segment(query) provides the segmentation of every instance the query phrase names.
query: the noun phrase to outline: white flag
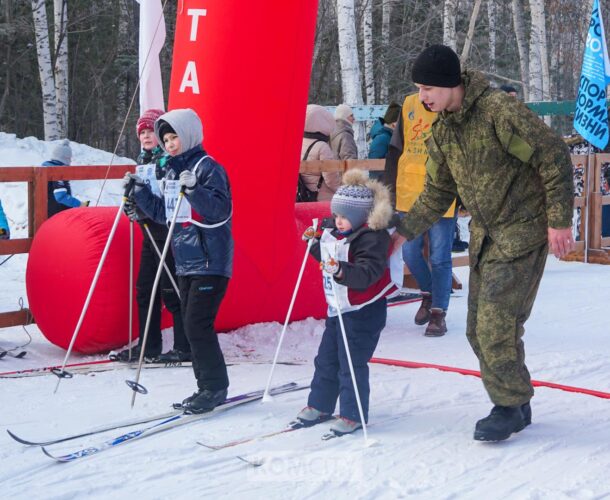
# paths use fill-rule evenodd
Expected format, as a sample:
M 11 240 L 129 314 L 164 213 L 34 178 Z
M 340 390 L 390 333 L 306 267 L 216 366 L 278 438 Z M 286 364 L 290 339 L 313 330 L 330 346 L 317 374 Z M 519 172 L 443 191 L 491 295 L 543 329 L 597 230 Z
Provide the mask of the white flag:
M 139 39 L 139 64 L 140 86 L 139 100 L 140 106 L 140 115 L 148 109 L 158 109 L 165 110 L 159 54 L 164 44 L 166 36 L 165 22 L 162 7 L 161 0 L 137 0 L 140 4 Z

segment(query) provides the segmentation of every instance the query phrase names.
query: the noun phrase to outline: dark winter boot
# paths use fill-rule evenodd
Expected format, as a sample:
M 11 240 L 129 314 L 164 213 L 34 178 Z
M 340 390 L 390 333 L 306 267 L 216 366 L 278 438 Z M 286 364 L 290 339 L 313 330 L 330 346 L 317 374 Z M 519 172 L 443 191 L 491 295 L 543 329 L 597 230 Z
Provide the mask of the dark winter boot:
M 176 364 L 184 362 L 188 362 L 192 361 L 192 357 L 190 352 L 184 352 L 177 349 L 173 349 L 161 355 L 156 359 L 156 362 L 161 363 Z
M 430 310 L 432 302 L 432 298 L 431 293 L 427 292 L 422 292 L 422 301 L 420 307 L 417 312 L 415 316 L 414 321 L 416 325 L 423 325 L 427 323 L 430 319 Z
M 424 335 L 430 337 L 439 337 L 444 335 L 447 331 L 445 319 L 446 313 L 442 309 L 438 308 L 430 308 L 430 317 L 428 325 L 425 331 Z
M 525 404 L 521 405 L 521 409 L 523 416 L 525 426 L 531 425 L 532 413 L 531 407 L 529 402 L 525 403 Z
M 208 412 L 212 410 L 221 403 L 225 401 L 228 391 L 225 389 L 215 391 L 204 389 L 205 390 L 200 390 L 190 398 L 185 399 L 183 402 L 183 406 L 185 413 L 194 414 L 198 414 Z
M 139 360 L 141 350 L 141 346 L 137 345 L 131 349 L 131 358 L 129 354 L 129 349 L 124 350 L 115 355 L 111 355 L 110 358 L 115 361 L 128 362 L 138 362 Z M 144 363 L 149 363 L 154 362 L 159 355 L 159 353 L 153 353 L 145 352 L 144 359 Z
M 522 411 L 522 406 L 510 407 L 498 406 L 493 407 L 489 416 L 478 421 L 475 426 L 474 439 L 480 441 L 501 441 L 507 439 L 512 434 L 521 431 L 527 424 Z M 531 421 L 531 412 L 529 417 Z

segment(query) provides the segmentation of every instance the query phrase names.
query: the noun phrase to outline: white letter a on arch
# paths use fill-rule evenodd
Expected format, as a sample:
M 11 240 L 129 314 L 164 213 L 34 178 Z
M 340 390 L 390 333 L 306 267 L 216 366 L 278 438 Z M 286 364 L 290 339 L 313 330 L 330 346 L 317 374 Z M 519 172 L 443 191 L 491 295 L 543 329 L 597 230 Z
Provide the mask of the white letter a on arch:
M 179 92 L 183 93 L 189 86 L 192 90 L 193 94 L 198 94 L 200 93 L 197 75 L 196 65 L 194 61 L 188 61 L 185 70 L 182 81 L 180 87 Z

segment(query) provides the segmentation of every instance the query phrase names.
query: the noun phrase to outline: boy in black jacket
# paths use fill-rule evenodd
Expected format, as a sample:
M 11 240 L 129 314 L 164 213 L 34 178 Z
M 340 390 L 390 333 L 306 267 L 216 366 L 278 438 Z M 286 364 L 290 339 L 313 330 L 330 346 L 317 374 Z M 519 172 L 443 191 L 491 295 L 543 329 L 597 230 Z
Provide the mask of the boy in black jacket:
M 368 420 L 369 383 L 368 376 L 368 363 L 377 345 L 381 331 L 385 327 L 387 314 L 386 296 L 396 290 L 391 280 L 387 263 L 390 249 L 390 236 L 386 229 L 393 214 L 388 189 L 377 181 L 369 180 L 363 171 L 351 170 L 344 175 L 343 184 L 334 195 L 331 204 L 335 227 L 325 229 L 321 235 L 310 228 L 303 235 L 304 239 L 316 238 L 310 253 L 322 264 L 324 289 L 329 307 L 324 332 L 315 361 L 315 370 L 307 406 L 296 416 L 301 425 L 308 426 L 330 419 L 339 398 L 340 402 L 340 414 L 331 427 L 331 431 L 338 435 L 349 433 L 362 427 L 336 308 L 341 311 L 365 420 Z

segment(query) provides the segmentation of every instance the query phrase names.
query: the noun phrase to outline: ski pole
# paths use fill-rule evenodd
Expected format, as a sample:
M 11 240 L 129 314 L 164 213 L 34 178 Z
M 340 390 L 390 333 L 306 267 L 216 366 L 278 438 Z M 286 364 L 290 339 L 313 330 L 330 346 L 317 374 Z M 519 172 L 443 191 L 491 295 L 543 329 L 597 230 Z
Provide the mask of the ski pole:
M 161 252 L 158 247 L 149 229 L 148 224 L 142 222 L 142 226 L 145 230 L 158 257 L 161 258 Z M 180 294 L 178 286 L 175 281 L 166 263 L 167 262 L 163 262 L 163 266 L 174 288 L 179 300 L 180 298 Z
M 126 188 L 120 205 L 100 260 L 93 279 L 82 310 L 63 362 L 61 368 L 55 368 L 50 371 L 59 378 L 54 391 L 56 393 L 63 378 L 72 378 L 72 374 L 66 371 L 65 368 L 86 313 L 89 305 L 103 266 L 116 231 L 125 204 L 127 200 L 133 184 L 131 181 Z
M 151 297 L 149 305 L 145 327 L 142 340 L 138 365 L 135 380 L 125 380 L 126 384 L 132 389 L 133 393 L 131 403 L 131 408 L 135 407 L 134 406 L 137 393 L 147 394 L 147 389 L 142 385 L 139 382 L 144 357 L 146 342 L 149 330 L 154 301 L 163 268 L 163 264 L 171 243 L 171 239 L 176 223 L 181 203 L 184 197 L 185 186 L 183 186 L 179 192 L 176 204 L 167 236 L 161 256 L 151 293 Z
M 128 359 L 131 360 L 131 353 L 132 347 L 131 347 L 133 336 L 133 282 L 134 260 L 134 222 L 130 217 L 130 250 L 129 273 L 129 306 L 128 339 Z
M 359 413 L 363 430 L 365 446 L 369 446 L 373 444 L 374 440 L 369 441 L 368 436 L 367 429 L 358 388 L 356 380 L 349 347 L 341 310 L 337 302 L 336 307 L 342 336 L 344 344 L 354 390 Z M 337 297 L 335 284 L 333 276 L 330 280 L 333 294 L 336 301 Z
M 285 320 L 276 349 L 262 401 L 267 402 L 272 401 L 273 399 L 269 392 L 272 381 L 274 371 L 278 358 L 280 350 L 287 327 L 293 308 L 304 271 L 309 253 L 314 240 L 312 237 L 308 242 L 297 280 Z M 318 219 L 316 218 L 311 221 L 315 232 L 318 225 Z
M 0 261 L 0 266 L 2 265 L 15 255 L 16 254 L 12 254 L 10 255 L 1 262 Z

